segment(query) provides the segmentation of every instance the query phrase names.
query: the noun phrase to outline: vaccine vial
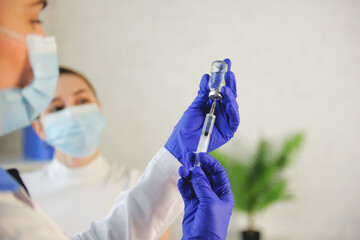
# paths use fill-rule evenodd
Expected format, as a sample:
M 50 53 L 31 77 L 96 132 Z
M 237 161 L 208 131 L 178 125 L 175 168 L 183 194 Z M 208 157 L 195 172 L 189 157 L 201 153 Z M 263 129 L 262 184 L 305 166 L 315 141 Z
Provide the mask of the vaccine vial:
M 221 88 L 226 85 L 225 80 L 225 74 L 228 69 L 228 64 L 224 61 L 217 60 L 212 63 L 211 68 L 211 74 L 209 82 L 209 86 L 210 90 L 209 97 L 214 100 L 221 100 L 222 98 L 221 92 Z

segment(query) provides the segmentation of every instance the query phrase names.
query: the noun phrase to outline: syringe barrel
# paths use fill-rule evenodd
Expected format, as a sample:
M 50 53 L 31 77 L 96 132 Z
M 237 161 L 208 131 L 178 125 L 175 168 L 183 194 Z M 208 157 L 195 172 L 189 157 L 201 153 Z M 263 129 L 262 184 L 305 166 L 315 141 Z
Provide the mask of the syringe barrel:
M 214 114 L 207 114 L 206 116 L 202 130 L 196 153 L 203 152 L 207 152 L 212 132 L 216 117 Z M 200 163 L 196 157 L 195 163 L 194 166 L 200 166 Z

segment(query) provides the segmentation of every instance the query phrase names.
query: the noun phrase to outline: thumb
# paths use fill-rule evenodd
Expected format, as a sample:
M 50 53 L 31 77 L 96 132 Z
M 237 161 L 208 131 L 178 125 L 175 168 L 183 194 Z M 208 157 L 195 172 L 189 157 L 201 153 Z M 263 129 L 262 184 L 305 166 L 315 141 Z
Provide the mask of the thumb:
M 196 166 L 193 168 L 191 181 L 192 181 L 193 187 L 196 194 L 199 199 L 204 198 L 215 198 L 216 196 L 212 189 L 210 184 L 205 174 L 201 168 L 197 166 Z

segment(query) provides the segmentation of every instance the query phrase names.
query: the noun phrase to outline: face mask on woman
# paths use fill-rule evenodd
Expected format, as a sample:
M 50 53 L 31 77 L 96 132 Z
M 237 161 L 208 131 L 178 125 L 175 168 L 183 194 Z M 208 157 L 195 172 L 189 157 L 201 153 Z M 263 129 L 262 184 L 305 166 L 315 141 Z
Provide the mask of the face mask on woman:
M 10 88 L 0 89 L 0 136 L 4 135 L 12 131 L 31 124 L 34 119 L 48 106 L 52 99 L 56 88 L 59 74 L 59 70 L 56 44 L 54 37 L 44 37 L 40 35 L 29 35 L 25 38 L 21 35 L 6 29 L 0 27 L 0 34 L 4 34 L 17 39 L 20 41 L 26 41 L 28 54 L 34 77 L 31 83 L 22 89 L 18 88 Z
M 86 104 L 82 105 L 68 107 L 58 112 L 53 113 L 45 117 L 41 120 L 44 130 L 47 143 L 60 151 L 73 157 L 81 158 L 88 157 L 95 153 L 98 147 L 102 130 L 103 130 L 106 124 L 105 119 L 99 110 L 97 104 Z

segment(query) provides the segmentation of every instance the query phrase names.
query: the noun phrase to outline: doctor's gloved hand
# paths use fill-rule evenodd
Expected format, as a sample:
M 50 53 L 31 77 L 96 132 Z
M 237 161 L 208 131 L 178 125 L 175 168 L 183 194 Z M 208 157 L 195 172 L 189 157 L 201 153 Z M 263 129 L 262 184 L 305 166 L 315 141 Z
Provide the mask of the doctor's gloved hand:
M 184 165 L 186 159 L 187 153 L 196 151 L 206 114 L 209 113 L 213 101 L 208 96 L 210 91 L 209 84 L 209 74 L 204 74 L 200 83 L 200 89 L 196 98 L 185 112 L 175 127 L 171 135 L 165 145 L 165 148 Z M 228 59 L 223 60 L 228 64 L 228 70 L 225 75 L 226 86 L 222 87 L 221 93 L 224 99 L 217 101 L 217 103 L 215 111 L 216 119 L 209 145 L 207 150 L 210 152 L 221 146 L 231 139 L 239 126 L 240 120 L 238 106 L 236 99 L 237 95 L 236 86 L 236 82 L 234 73 L 230 71 L 231 67 L 231 61 Z
M 198 158 L 201 164 L 202 168 L 198 167 L 194 167 L 191 174 L 189 169 L 183 166 L 178 170 L 181 178 L 178 182 L 178 188 L 181 194 L 185 204 L 185 212 L 182 225 L 183 231 L 183 240 L 188 239 L 226 239 L 227 230 L 234 204 L 234 200 L 229 180 L 226 172 L 222 165 L 217 160 L 207 153 L 199 153 Z M 188 161 L 194 162 L 196 155 L 192 153 L 188 155 Z

